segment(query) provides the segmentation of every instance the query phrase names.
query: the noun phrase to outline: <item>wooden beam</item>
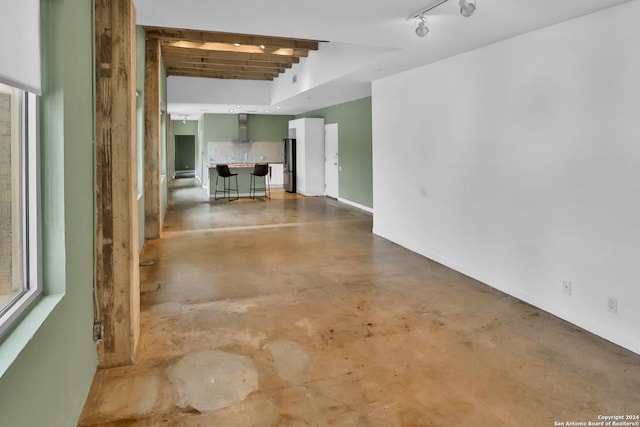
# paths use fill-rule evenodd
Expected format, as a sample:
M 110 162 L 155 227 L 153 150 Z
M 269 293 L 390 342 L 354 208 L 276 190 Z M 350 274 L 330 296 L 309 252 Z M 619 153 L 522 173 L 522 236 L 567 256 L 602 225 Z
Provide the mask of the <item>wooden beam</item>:
M 299 63 L 301 57 L 307 57 L 310 50 L 318 50 L 320 42 L 315 40 L 297 39 L 244 34 L 240 34 L 145 26 L 146 39 L 158 41 L 161 47 L 161 52 L 168 75 L 218 78 L 271 80 L 295 64 Z M 252 70 L 245 69 L 245 67 L 257 68 L 256 73 L 249 74 Z
M 240 60 L 235 60 L 212 58 L 195 57 L 171 55 L 163 55 L 163 58 L 165 66 L 174 65 L 192 66 L 215 67 L 242 67 L 255 69 L 257 71 L 266 69 L 271 70 L 277 69 L 280 70 L 285 70 L 291 68 L 293 64 L 270 62 L 256 62 Z
M 156 239 L 161 237 L 161 156 L 161 59 L 160 44 L 158 39 L 151 38 L 146 41 L 145 84 L 145 166 L 144 170 L 145 182 L 145 239 Z
M 251 45 L 239 45 L 224 43 L 206 43 L 187 41 L 163 41 L 162 42 L 163 47 L 165 46 L 181 48 L 198 49 L 208 51 L 233 52 L 238 53 L 249 53 L 261 55 L 268 54 L 273 55 L 288 56 L 307 57 L 309 51 L 306 49 L 282 48 L 270 48 Z
M 269 62 L 286 63 L 290 64 L 299 63 L 299 57 L 267 54 L 258 54 L 231 52 L 226 52 L 214 51 L 191 48 L 184 48 L 169 46 L 163 46 L 162 51 L 163 55 L 170 57 L 175 56 L 199 57 L 213 59 L 219 59 L 242 60 L 256 62 Z M 149 39 L 150 41 L 155 39 Z
M 170 55 L 164 54 L 163 58 L 165 65 L 171 63 L 194 64 L 206 64 L 228 66 L 240 66 L 256 68 L 280 68 L 284 69 L 293 67 L 291 63 L 269 62 L 256 62 L 244 60 L 221 59 L 213 58 L 205 58 L 198 56 L 192 56 Z
M 98 346 L 98 363 L 101 368 L 134 363 L 139 334 L 139 266 L 137 180 L 135 77 L 136 73 L 135 50 L 135 12 L 133 0 L 95 0 L 96 122 L 96 296 L 103 334 Z
M 219 70 L 215 71 L 209 70 L 202 70 L 183 68 L 172 68 L 167 70 L 167 76 L 175 76 L 188 74 L 200 77 L 205 77 L 209 76 L 212 78 L 237 78 L 250 79 L 254 78 L 258 80 L 271 80 L 278 77 L 280 74 L 266 73 L 250 73 L 234 72 L 226 70 Z
M 145 26 L 144 28 L 148 37 L 160 38 L 166 40 L 184 40 L 198 42 L 212 42 L 259 46 L 278 48 L 287 48 L 313 50 L 318 50 L 319 41 L 303 39 L 296 39 L 277 37 L 254 35 L 204 31 L 186 29 L 168 28 Z
M 284 69 L 272 68 L 260 68 L 250 67 L 228 66 L 201 64 L 195 64 L 169 63 L 164 62 L 168 73 L 168 69 L 174 70 L 178 69 L 191 70 L 199 70 L 203 71 L 225 73 L 225 72 L 232 73 L 246 74 L 263 75 L 273 75 L 273 77 L 277 77 L 280 73 L 284 72 Z
M 200 58 L 198 57 L 193 58 L 169 56 L 163 56 L 165 66 L 196 66 L 204 68 L 217 66 L 231 69 L 235 68 L 250 69 L 258 71 L 263 70 L 283 72 L 288 68 L 291 68 L 291 64 L 281 64 L 264 62 L 236 61 L 231 60 L 211 59 Z
M 197 77 L 207 78 L 226 79 L 251 80 L 273 80 L 273 77 L 253 75 L 242 75 L 225 72 L 226 73 L 213 73 L 205 71 L 199 70 L 175 70 L 171 71 L 167 70 L 167 75 L 170 76 Z

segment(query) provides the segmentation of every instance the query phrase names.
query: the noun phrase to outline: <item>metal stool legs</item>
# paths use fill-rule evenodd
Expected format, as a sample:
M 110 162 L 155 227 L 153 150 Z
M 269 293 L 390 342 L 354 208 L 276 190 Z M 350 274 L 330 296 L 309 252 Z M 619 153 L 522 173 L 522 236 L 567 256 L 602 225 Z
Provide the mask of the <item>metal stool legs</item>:
M 222 199 L 226 198 L 230 201 L 237 200 L 239 197 L 237 174 L 233 174 L 230 176 L 222 176 L 223 179 L 223 189 L 221 190 L 218 189 L 218 180 L 221 176 L 219 175 L 216 176 L 215 190 L 214 193 L 214 200 Z M 231 187 L 231 181 L 230 183 L 232 177 L 235 177 L 236 183 L 235 189 Z M 231 198 L 231 191 L 237 192 L 235 198 Z M 223 197 L 219 198 L 217 196 L 219 192 L 223 192 Z
M 269 166 L 265 164 L 259 164 L 255 166 L 254 170 L 251 174 L 251 180 L 249 186 L 249 196 L 252 200 L 256 198 L 256 191 L 264 191 L 264 195 L 267 199 L 271 199 L 271 183 L 267 180 L 267 176 L 269 168 Z M 257 177 L 261 177 L 263 185 L 262 187 L 256 187 L 257 183 Z

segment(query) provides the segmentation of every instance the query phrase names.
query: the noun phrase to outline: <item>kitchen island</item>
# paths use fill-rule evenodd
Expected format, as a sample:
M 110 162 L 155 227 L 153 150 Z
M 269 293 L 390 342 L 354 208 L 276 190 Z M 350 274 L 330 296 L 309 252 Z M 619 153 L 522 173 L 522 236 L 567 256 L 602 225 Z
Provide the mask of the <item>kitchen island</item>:
M 255 163 L 237 163 L 233 164 L 228 164 L 231 172 L 237 174 L 239 197 L 249 197 L 251 173 L 254 169 Z M 269 163 L 270 169 L 270 175 L 266 178 L 272 188 L 282 187 L 283 177 L 283 167 L 282 163 Z M 214 198 L 216 180 L 217 176 L 216 167 L 215 163 L 208 166 L 209 176 L 209 180 L 207 189 L 209 198 Z M 223 187 L 223 181 L 221 178 L 218 182 L 218 191 L 221 192 Z M 262 185 L 262 179 L 258 177 L 259 181 L 258 186 Z M 233 178 L 232 185 L 235 185 L 235 178 Z M 257 197 L 262 197 L 260 191 Z

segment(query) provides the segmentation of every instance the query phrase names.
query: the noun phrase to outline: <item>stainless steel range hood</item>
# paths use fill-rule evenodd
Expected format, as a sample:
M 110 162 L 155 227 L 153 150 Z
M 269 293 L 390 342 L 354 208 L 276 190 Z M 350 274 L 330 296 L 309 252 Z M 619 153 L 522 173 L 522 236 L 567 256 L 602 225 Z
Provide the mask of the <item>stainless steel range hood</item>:
M 243 114 L 238 114 L 238 142 L 251 142 L 248 137 L 248 114 L 241 113 Z

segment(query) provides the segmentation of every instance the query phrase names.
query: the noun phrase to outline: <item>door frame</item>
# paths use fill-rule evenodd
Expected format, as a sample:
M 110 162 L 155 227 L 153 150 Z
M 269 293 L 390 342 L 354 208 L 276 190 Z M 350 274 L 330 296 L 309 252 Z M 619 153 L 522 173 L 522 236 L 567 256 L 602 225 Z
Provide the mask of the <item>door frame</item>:
M 333 123 L 329 124 L 325 124 L 325 195 L 337 199 L 339 198 L 339 173 L 340 169 L 339 156 L 339 128 L 338 123 Z

